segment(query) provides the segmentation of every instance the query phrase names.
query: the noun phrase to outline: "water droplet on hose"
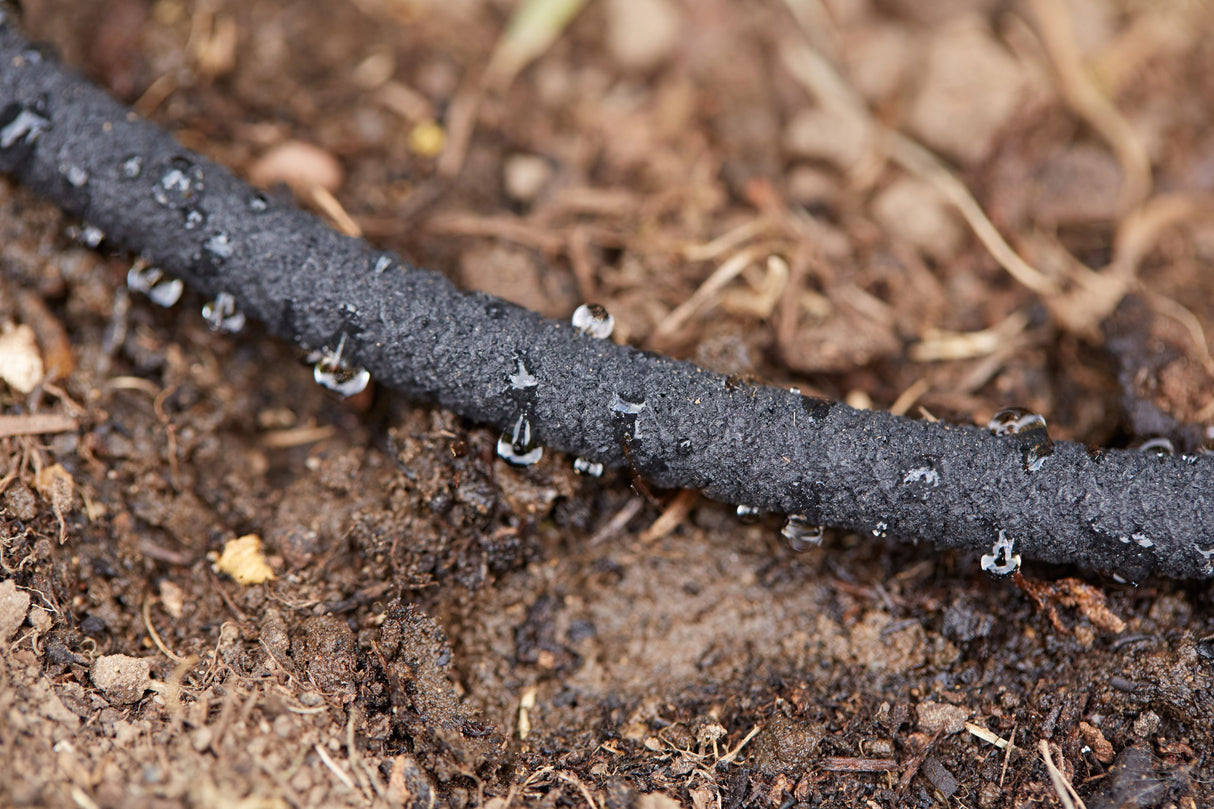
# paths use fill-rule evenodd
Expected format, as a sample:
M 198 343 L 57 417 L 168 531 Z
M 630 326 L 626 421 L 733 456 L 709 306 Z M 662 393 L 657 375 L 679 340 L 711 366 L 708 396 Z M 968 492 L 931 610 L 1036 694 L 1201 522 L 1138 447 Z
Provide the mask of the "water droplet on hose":
M 183 219 L 184 225 L 187 230 L 195 230 L 206 223 L 206 216 L 204 212 L 197 208 L 192 207 L 183 210 Z
M 204 256 L 202 257 L 204 266 L 213 269 L 223 265 L 233 252 L 233 246 L 229 235 L 222 231 L 212 235 L 203 245 Z
M 4 107 L 0 114 L 0 150 L 14 150 L 18 156 L 32 151 L 32 147 L 43 133 L 51 129 L 51 122 L 42 105 L 29 105 L 13 102 Z
M 346 338 L 343 332 L 335 349 L 324 348 L 308 355 L 307 361 L 313 363 L 314 381 L 344 397 L 349 397 L 364 391 L 370 380 L 370 374 L 366 369 L 348 364 L 343 356 Z
M 887 537 L 889 528 L 888 523 L 884 521 L 879 521 L 873 528 L 871 532 L 874 537 L 879 538 L 883 538 Z
M 392 259 L 387 255 L 382 255 L 377 258 L 373 268 L 373 273 L 376 275 L 381 275 L 391 267 L 393 263 Z
M 1017 435 L 1036 429 L 1046 430 L 1046 421 L 1042 415 L 1022 407 L 1010 407 L 999 411 L 988 421 L 988 428 L 994 436 Z
M 213 301 L 206 303 L 202 308 L 202 316 L 208 323 L 212 330 L 230 333 L 237 333 L 243 328 L 246 322 L 245 315 L 237 310 L 235 300 L 231 294 L 224 292 L 220 292 Z
M 267 197 L 261 192 L 255 192 L 249 199 L 248 205 L 249 209 L 255 213 L 262 213 L 269 209 L 269 202 Z
M 942 476 L 938 460 L 934 456 L 923 455 L 913 459 L 901 478 L 901 486 L 898 492 L 900 497 L 913 499 L 922 502 L 926 502 L 935 495 L 942 481 Z
M 1150 439 L 1143 443 L 1139 448 L 1142 452 L 1163 457 L 1170 456 L 1175 454 L 1175 448 L 1171 440 L 1165 437 L 1159 436 Z
M 205 190 L 204 180 L 202 170 L 192 161 L 180 155 L 171 159 L 163 169 L 160 178 L 153 186 L 152 193 L 156 201 L 163 206 L 185 211 L 192 208 Z
M 532 431 L 527 412 L 523 411 L 517 418 L 512 430 L 503 432 L 497 443 L 497 453 L 503 460 L 512 465 L 522 467 L 533 465 L 541 459 L 543 454 L 543 447 L 535 444 L 532 438 Z
M 820 525 L 813 524 L 803 515 L 789 515 L 782 529 L 781 534 L 786 540 L 791 550 L 795 552 L 804 552 L 821 545 L 824 534 L 824 528 Z
M 757 507 L 744 504 L 739 504 L 736 508 L 736 517 L 744 524 L 755 524 L 761 519 L 761 510 Z
M 608 339 L 612 333 L 614 326 L 614 318 L 605 307 L 598 304 L 582 304 L 575 309 L 571 318 L 573 327 L 584 334 L 597 339 Z
M 573 462 L 573 468 L 576 473 L 581 475 L 598 478 L 604 473 L 604 464 L 596 462 L 578 456 Z
M 65 166 L 61 167 L 61 173 L 69 184 L 74 188 L 82 188 L 88 184 L 89 178 L 89 172 L 84 168 L 75 164 L 70 164 Z
M 1012 407 L 997 412 L 988 423 L 988 428 L 994 436 L 1015 436 L 1020 443 L 1023 465 L 1027 472 L 1034 473 L 1040 470 L 1046 461 L 1054 453 L 1053 440 L 1049 437 L 1045 417 L 1026 408 Z
M 142 157 L 138 155 L 132 155 L 124 160 L 121 168 L 122 176 L 126 179 L 136 179 L 140 177 L 142 173 Z
M 515 390 L 525 390 L 537 387 L 540 381 L 528 371 L 521 357 L 516 357 L 516 370 L 508 377 L 511 387 Z
M 90 225 L 84 225 L 80 230 L 79 235 L 80 241 L 88 247 L 94 249 L 100 246 L 105 238 L 105 234 L 100 228 Z
M 1148 535 L 1142 532 L 1134 532 L 1130 537 L 1139 547 L 1146 548 L 1150 548 L 1155 545 Z
M 1021 564 L 1021 556 L 1014 553 L 1014 541 L 1007 538 L 1005 530 L 1000 528 L 997 539 L 992 547 L 992 552 L 981 557 L 981 568 L 995 576 L 1007 576 L 1018 570 Z

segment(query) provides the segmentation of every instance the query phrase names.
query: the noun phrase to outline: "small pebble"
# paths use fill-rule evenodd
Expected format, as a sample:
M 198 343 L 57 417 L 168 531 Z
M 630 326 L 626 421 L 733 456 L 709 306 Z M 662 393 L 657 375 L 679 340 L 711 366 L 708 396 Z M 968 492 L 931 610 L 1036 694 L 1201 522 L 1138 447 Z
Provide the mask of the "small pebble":
M 150 684 L 150 665 L 148 660 L 120 654 L 99 657 L 92 666 L 91 677 L 93 682 L 113 705 L 127 705 L 139 701 Z
M 939 27 L 933 32 L 927 45 L 926 63 L 921 69 L 921 88 L 910 108 L 908 119 L 916 134 L 930 146 L 965 166 L 973 165 L 987 155 L 997 136 L 1016 114 L 1025 93 L 1027 83 L 1020 64 L 990 33 L 985 21 L 967 18 L 954 24 Z
M 0 643 L 7 643 L 25 619 L 29 607 L 30 597 L 26 591 L 17 589 L 14 580 L 8 579 L 0 582 Z
M 503 167 L 503 183 L 506 194 L 516 202 L 532 203 L 552 177 L 553 169 L 548 161 L 537 155 L 517 154 L 507 157 Z
M 678 6 L 670 0 L 611 0 L 606 4 L 607 24 L 607 44 L 616 62 L 623 68 L 640 71 L 655 67 L 669 56 L 677 45 L 684 28 Z
M 44 365 L 32 328 L 23 324 L 0 334 L 0 379 L 15 391 L 21 394 L 29 394 L 44 376 Z
M 877 221 L 898 239 L 913 246 L 925 255 L 941 261 L 952 258 L 964 243 L 965 231 L 951 210 L 945 204 L 936 190 L 926 182 L 908 177 L 903 177 L 895 180 L 879 194 L 873 203 L 873 214 Z

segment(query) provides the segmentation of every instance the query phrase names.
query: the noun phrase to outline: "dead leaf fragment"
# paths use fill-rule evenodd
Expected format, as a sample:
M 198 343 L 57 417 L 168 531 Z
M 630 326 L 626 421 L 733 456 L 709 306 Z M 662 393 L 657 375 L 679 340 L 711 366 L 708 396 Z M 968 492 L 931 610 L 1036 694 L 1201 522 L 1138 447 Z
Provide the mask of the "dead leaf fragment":
M 66 529 L 65 514 L 73 507 L 74 493 L 74 480 L 68 471 L 60 464 L 55 464 L 38 471 L 35 478 L 35 485 L 41 495 L 50 502 L 59 524 L 60 529 L 59 540 L 61 545 L 66 539 Z
M 318 146 L 298 140 L 288 140 L 271 148 L 250 167 L 248 175 L 251 182 L 263 188 L 268 188 L 279 183 L 288 185 L 300 196 L 306 198 L 307 193 L 317 186 L 333 193 L 340 188 L 344 180 L 344 173 L 340 163 L 331 153 Z
M 37 345 L 34 331 L 27 325 L 22 324 L 0 335 L 0 378 L 13 390 L 22 394 L 29 394 L 44 377 L 43 361 Z
M 274 572 L 264 557 L 261 538 L 255 534 L 248 534 L 227 542 L 215 565 L 217 571 L 228 575 L 242 585 L 259 584 L 275 578 Z

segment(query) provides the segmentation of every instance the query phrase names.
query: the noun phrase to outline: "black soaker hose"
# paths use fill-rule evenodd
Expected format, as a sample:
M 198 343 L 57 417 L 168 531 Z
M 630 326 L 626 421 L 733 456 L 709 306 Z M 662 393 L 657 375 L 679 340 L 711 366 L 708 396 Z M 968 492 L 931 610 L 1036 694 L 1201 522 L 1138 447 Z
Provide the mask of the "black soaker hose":
M 418 269 L 357 239 L 339 235 L 313 216 L 262 195 L 226 169 L 183 148 L 167 135 L 33 47 L 7 22 L 0 22 L 0 169 L 148 261 L 210 296 L 230 295 L 240 311 L 264 321 L 272 332 L 310 349 L 337 351 L 385 385 L 511 433 L 505 449 L 527 454 L 526 427 L 535 442 L 612 467 L 629 464 L 658 486 L 695 488 L 718 500 L 802 517 L 792 525 L 826 524 L 880 536 L 888 533 L 983 554 L 986 569 L 1008 573 L 1023 559 L 1073 563 L 1137 580 L 1153 572 L 1184 579 L 1214 576 L 1214 455 L 1176 456 L 1125 450 L 1090 451 L 1078 443 L 1050 443 L 1041 429 L 997 437 L 984 429 L 923 422 L 809 398 L 784 389 L 732 385 L 724 376 L 603 340 L 483 294 L 460 292 L 438 274 Z

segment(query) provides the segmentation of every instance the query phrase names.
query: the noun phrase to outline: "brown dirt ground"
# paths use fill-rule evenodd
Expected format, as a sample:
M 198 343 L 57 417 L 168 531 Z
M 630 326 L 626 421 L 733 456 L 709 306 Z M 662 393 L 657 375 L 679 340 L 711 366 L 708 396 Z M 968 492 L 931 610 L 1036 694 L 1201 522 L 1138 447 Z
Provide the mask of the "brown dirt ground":
M 521 472 L 495 459 L 493 432 L 378 388 L 344 402 L 315 385 L 297 350 L 249 326 L 237 337 L 209 333 L 194 295 L 167 311 L 123 290 L 131 257 L 81 247 L 78 225 L 9 183 L 0 183 L 0 324 L 32 326 L 53 381 L 26 395 L 0 384 L 4 413 L 69 416 L 75 426 L 36 436 L 0 436 L 0 722 L 0 806 L 298 806 L 1051 806 L 1070 782 L 1090 807 L 1214 806 L 1214 606 L 1208 585 L 1155 581 L 1124 585 L 1077 571 L 1029 566 L 1021 583 L 986 578 L 973 559 L 898 540 L 829 533 L 823 547 L 796 554 L 782 543 L 777 516 L 753 525 L 688 492 L 637 498 L 625 473 L 580 479 L 558 453 Z M 1192 452 L 1214 418 L 1208 334 L 1214 325 L 1214 18 L 1205 3 L 1072 0 L 1066 4 L 888 0 L 605 0 L 591 4 L 512 82 L 500 59 L 473 100 L 514 5 L 504 0 L 25 0 L 26 28 L 122 98 L 237 172 L 275 177 L 264 155 L 293 138 L 320 147 L 311 171 L 330 172 L 335 203 L 368 238 L 459 280 L 563 318 L 584 298 L 605 303 L 617 317 L 616 339 L 855 403 L 980 424 L 1009 403 L 1045 412 L 1055 436 L 1124 447 L 1161 433 Z M 1045 275 L 1013 279 L 944 197 L 948 178 L 960 180 L 1015 250 Z M 244 586 L 216 568 L 217 552 L 243 534 L 260 535 L 274 580 Z M 922 169 L 877 128 L 899 130 L 943 159 L 945 181 Z M 843 65 L 837 87 L 804 69 L 816 51 Z M 715 271 L 740 265 L 734 278 L 695 294 Z M 303 205 L 325 202 L 301 186 Z

